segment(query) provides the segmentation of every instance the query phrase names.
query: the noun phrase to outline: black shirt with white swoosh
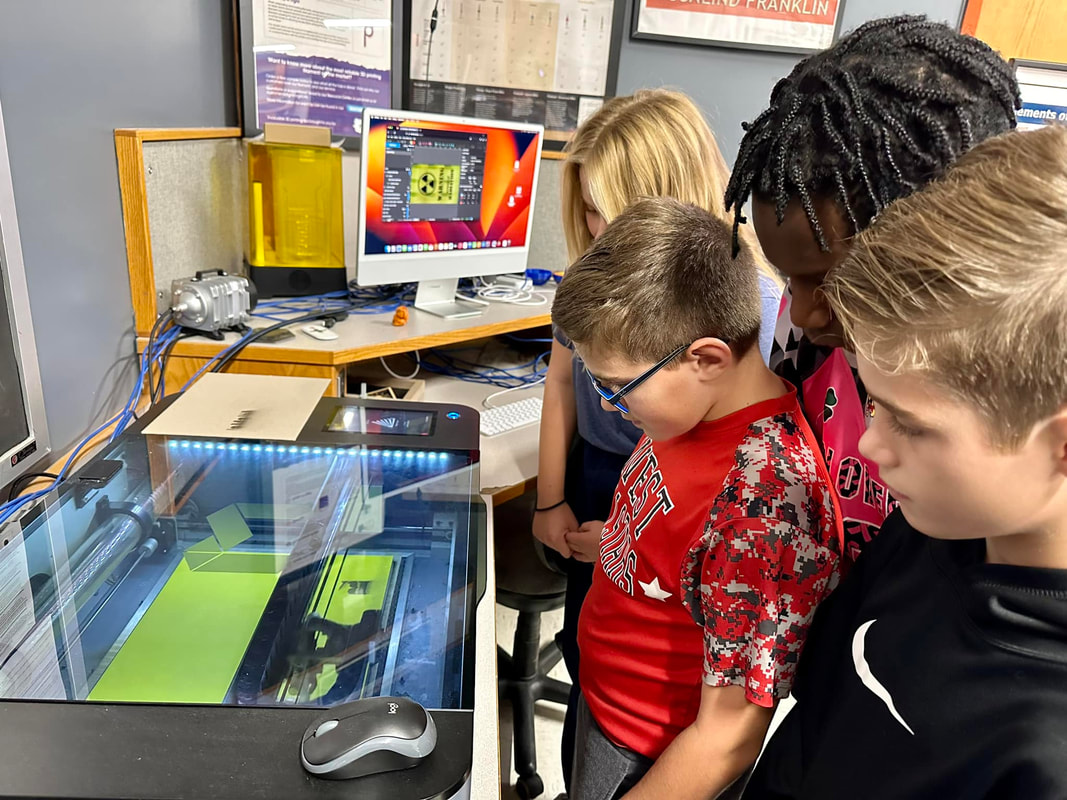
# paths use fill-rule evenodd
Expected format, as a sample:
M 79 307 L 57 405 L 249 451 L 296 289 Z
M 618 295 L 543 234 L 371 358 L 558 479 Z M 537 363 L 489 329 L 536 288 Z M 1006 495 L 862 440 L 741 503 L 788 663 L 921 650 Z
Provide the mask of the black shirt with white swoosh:
M 1067 571 L 984 564 L 984 540 L 948 542 L 931 539 L 912 529 L 897 509 L 842 584 L 817 612 L 800 662 L 794 693 L 798 703 L 769 742 L 744 795 L 745 800 L 865 798 L 930 798 L 960 800 L 975 798 L 1067 798 Z

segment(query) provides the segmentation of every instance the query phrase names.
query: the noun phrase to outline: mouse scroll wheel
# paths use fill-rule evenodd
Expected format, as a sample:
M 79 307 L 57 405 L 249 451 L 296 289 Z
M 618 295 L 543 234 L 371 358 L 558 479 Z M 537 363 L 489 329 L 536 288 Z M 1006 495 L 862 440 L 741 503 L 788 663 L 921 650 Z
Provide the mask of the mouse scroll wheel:
M 322 723 L 316 730 L 314 734 L 315 737 L 321 737 L 338 726 L 338 720 L 329 720 Z

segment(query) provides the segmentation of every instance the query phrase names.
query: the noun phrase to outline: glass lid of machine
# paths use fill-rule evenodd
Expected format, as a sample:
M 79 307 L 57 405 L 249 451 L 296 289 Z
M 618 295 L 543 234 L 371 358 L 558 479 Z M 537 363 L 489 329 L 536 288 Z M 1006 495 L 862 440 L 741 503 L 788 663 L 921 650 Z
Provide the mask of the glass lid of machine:
M 466 453 L 427 450 L 313 447 L 279 443 L 165 439 L 138 435 L 120 439 L 91 463 L 96 480 L 73 480 L 45 498 L 38 515 L 0 530 L 0 697 L 119 702 L 326 706 L 370 696 L 405 695 L 430 708 L 472 708 L 474 541 L 485 521 L 478 494 L 477 467 Z M 433 431 L 433 414 L 390 411 L 391 421 L 372 413 L 334 422 L 423 436 Z

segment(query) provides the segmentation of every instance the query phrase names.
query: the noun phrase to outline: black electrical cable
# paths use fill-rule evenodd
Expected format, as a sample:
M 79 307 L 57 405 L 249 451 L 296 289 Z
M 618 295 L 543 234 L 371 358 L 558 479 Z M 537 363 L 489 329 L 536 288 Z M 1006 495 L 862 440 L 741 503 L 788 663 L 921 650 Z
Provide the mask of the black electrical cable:
M 149 335 L 146 352 L 146 356 L 149 360 L 148 371 L 148 376 L 150 392 L 150 403 L 155 402 L 152 387 L 154 383 L 153 372 L 156 335 L 161 334 L 167 323 L 173 319 L 173 312 L 169 307 L 166 311 L 159 315 L 153 325 Z M 162 365 L 160 370 L 162 374 Z
M 430 62 L 432 50 L 432 43 L 434 35 L 438 22 L 438 6 L 439 0 L 435 0 L 433 9 L 430 18 L 428 42 L 427 48 L 426 69 L 426 80 L 429 81 L 430 77 Z
M 150 405 L 154 405 L 159 400 L 163 398 L 163 394 L 165 383 L 165 377 L 166 365 L 171 353 L 179 340 L 198 335 L 195 333 L 183 331 L 169 341 L 160 357 L 160 363 L 158 373 L 158 384 L 150 377 Z
M 55 479 L 58 477 L 56 474 L 44 472 L 32 472 L 23 474 L 14 479 L 10 486 L 7 498 L 8 503 L 17 496 L 21 487 L 18 485 L 22 482 L 38 478 L 44 478 Z
M 284 320 L 267 327 L 256 330 L 233 345 L 231 350 L 214 365 L 210 372 L 220 372 L 246 347 L 268 333 L 290 325 L 336 316 L 342 312 L 346 312 L 380 303 L 380 300 L 369 300 L 364 302 L 326 310 L 319 309 L 311 313 L 288 320 Z

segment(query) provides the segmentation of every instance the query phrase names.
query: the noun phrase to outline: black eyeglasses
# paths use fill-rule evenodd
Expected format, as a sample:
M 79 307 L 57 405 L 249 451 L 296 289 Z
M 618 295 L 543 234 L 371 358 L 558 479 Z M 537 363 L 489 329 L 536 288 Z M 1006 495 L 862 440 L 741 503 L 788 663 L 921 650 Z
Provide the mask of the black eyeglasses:
M 593 386 L 599 395 L 608 403 L 623 413 L 629 413 L 628 408 L 620 401 L 624 396 L 638 387 L 687 350 L 692 345 L 686 344 L 678 348 L 617 391 L 613 393 L 609 392 L 592 374 L 588 373 Z

